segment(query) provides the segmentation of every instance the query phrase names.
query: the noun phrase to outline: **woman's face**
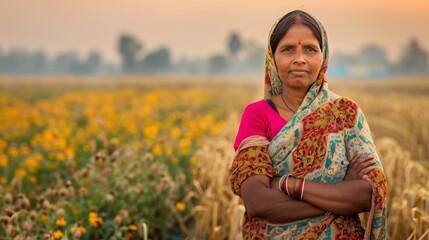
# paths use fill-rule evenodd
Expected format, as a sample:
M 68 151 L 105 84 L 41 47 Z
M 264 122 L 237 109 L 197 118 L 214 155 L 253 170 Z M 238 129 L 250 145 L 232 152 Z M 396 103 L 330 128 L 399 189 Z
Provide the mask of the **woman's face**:
M 294 24 L 280 41 L 276 49 L 274 58 L 277 68 L 278 73 L 283 85 L 283 88 L 300 88 L 308 90 L 317 77 L 323 61 L 323 56 L 322 51 L 319 46 L 319 42 L 312 32 L 310 28 L 303 24 Z

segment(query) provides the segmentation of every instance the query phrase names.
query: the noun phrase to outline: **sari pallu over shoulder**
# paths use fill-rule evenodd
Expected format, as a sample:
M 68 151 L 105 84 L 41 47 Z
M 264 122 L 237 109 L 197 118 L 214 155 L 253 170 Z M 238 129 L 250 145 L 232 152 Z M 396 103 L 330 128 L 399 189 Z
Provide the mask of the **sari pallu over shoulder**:
M 268 152 L 272 160 L 273 170 L 274 175 L 290 174 L 297 177 L 317 182 L 331 183 L 343 181 L 348 167 L 348 161 L 358 152 L 374 156 L 377 167 L 364 177 L 373 188 L 372 205 L 371 210 L 366 220 L 365 235 L 358 215 L 352 216 L 337 216 L 333 215 L 311 218 L 283 225 L 268 224 L 267 231 L 267 238 L 280 239 L 286 232 L 290 233 L 288 239 L 335 239 L 339 238 L 356 239 L 385 239 L 386 227 L 385 211 L 386 180 L 370 134 L 369 127 L 361 110 L 352 100 L 340 96 L 323 89 L 310 105 L 298 113 L 274 138 L 269 146 Z

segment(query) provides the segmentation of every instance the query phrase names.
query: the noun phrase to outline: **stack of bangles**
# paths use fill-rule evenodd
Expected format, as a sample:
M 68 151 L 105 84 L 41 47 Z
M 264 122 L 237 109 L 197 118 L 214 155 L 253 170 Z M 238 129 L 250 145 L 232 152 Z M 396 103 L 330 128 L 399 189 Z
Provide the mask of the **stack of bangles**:
M 306 178 L 295 178 L 295 182 L 293 192 L 289 192 L 288 186 L 288 182 L 290 174 L 286 174 L 281 177 L 279 181 L 279 190 L 282 192 L 284 192 L 289 196 L 293 198 L 298 200 L 302 200 L 303 199 L 305 183 Z

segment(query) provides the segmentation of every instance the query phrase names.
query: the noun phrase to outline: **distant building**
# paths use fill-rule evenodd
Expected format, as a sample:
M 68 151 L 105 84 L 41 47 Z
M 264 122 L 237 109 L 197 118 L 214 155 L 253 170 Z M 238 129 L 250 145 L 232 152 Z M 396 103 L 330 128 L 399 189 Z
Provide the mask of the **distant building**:
M 373 44 L 371 44 L 362 48 L 360 52 L 356 55 L 336 54 L 331 57 L 331 61 L 328 70 L 328 75 L 333 77 L 344 78 L 376 78 L 385 77 L 390 74 L 389 69 L 390 65 L 385 52 L 384 49 Z

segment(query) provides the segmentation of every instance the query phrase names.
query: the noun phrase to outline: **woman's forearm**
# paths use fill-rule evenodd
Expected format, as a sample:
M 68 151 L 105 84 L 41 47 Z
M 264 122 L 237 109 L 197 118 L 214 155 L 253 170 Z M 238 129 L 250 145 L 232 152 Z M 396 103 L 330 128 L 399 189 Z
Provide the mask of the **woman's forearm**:
M 244 202 L 244 204 L 249 215 L 254 218 L 260 218 L 272 222 L 290 222 L 324 214 L 326 211 L 303 201 L 294 200 L 276 189 L 270 189 L 270 181 L 269 177 L 256 175 L 249 178 L 242 183 L 241 188 L 241 196 Z
M 367 211 L 369 211 L 371 206 L 372 187 L 364 180 L 352 180 L 336 183 L 325 183 L 313 182 L 306 180 L 303 197 L 303 201 L 320 208 L 339 215 L 349 215 Z M 288 185 L 290 192 L 294 191 L 295 186 L 295 181 L 289 181 Z

